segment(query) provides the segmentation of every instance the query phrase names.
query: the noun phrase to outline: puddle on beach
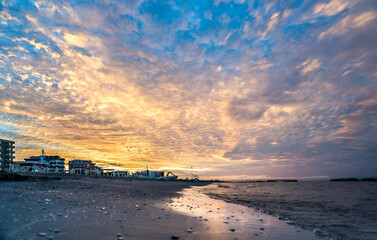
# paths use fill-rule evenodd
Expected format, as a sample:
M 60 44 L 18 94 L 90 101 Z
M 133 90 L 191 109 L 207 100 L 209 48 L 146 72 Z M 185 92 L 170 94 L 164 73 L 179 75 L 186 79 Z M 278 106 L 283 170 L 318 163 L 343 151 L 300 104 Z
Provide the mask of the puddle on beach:
M 267 214 L 262 213 L 252 208 L 240 205 L 229 203 L 211 198 L 201 192 L 202 187 L 194 187 L 183 190 L 181 197 L 172 199 L 169 204 L 169 208 L 178 213 L 187 215 L 196 218 L 204 224 L 204 230 L 199 232 L 192 228 L 192 239 L 204 238 L 209 239 L 277 239 L 281 240 L 304 239 L 321 239 L 310 232 L 303 230 L 296 226 L 288 225 L 285 221 L 279 220 L 275 217 Z

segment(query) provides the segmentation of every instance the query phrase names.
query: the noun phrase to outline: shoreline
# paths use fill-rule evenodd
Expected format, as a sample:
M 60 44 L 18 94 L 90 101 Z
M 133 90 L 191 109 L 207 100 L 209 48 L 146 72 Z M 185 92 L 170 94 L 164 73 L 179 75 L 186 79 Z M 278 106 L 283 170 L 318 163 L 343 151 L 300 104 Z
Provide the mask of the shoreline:
M 212 239 L 216 240 L 237 239 L 270 239 L 289 240 L 294 239 L 317 240 L 323 239 L 319 236 L 311 232 L 279 220 L 272 216 L 242 205 L 225 202 L 225 201 L 212 198 L 205 194 L 207 188 L 213 187 L 213 185 L 207 186 L 194 186 L 190 188 L 186 188 L 182 191 L 180 196 L 173 199 L 169 202 L 170 209 L 188 216 L 193 220 L 199 220 L 204 226 L 205 230 L 190 229 L 193 233 L 189 239 Z
M 374 203 L 377 199 L 377 183 L 373 181 L 361 181 L 349 182 L 339 181 L 318 182 L 314 181 L 312 182 L 251 182 L 247 184 L 241 183 L 226 183 L 224 182 L 212 185 L 203 189 L 204 194 L 212 198 L 221 200 L 231 203 L 245 206 L 275 217 L 290 224 L 297 226 L 305 230 L 313 232 L 318 229 L 319 236 L 329 239 L 360 239 L 367 240 L 376 239 L 377 235 L 377 225 L 374 219 L 377 217 L 377 207 Z M 219 186 L 217 188 L 211 187 L 215 185 Z
M 130 180 L 115 178 L 110 179 L 106 178 L 78 177 L 64 177 L 59 180 L 41 179 L 34 181 L 0 181 L 0 193 L 2 197 L 0 201 L 0 223 L 0 239 L 89 239 L 146 239 L 150 238 L 159 239 L 170 239 L 175 236 L 185 239 L 189 234 L 186 229 L 193 227 L 200 229 L 201 225 L 199 221 L 192 222 L 189 227 L 185 225 L 189 217 L 172 212 L 168 209 L 162 209 L 155 206 L 167 202 L 172 198 L 178 197 L 181 190 L 194 185 L 201 186 L 208 183 L 177 181 Z
M 316 195 L 303 191 L 294 190 L 300 186 L 312 186 L 327 184 L 345 186 L 368 184 L 377 185 L 373 183 L 306 182 L 292 183 L 283 182 L 277 183 L 248 183 L 253 187 L 252 192 L 248 192 L 249 186 L 242 183 L 179 181 L 159 181 L 155 180 L 92 176 L 44 174 L 40 176 L 34 175 L 27 180 L 17 181 L 0 181 L 0 223 L 0 240 L 7 239 L 65 239 L 69 238 L 88 239 L 98 238 L 103 239 L 170 239 L 175 236 L 181 239 L 227 239 L 231 238 L 246 239 L 254 238 L 256 233 L 259 239 L 283 239 L 276 235 L 291 236 L 296 239 L 311 239 L 318 236 L 326 238 L 353 239 L 357 236 L 361 239 L 372 239 L 374 232 L 367 228 L 363 235 L 352 232 L 340 231 L 350 227 L 337 219 L 331 207 L 328 213 L 315 207 L 321 206 L 321 202 L 314 202 Z M 298 232 L 311 233 L 302 238 L 297 238 L 294 231 L 288 230 L 293 227 L 298 228 Z M 334 201 L 330 197 L 324 206 L 333 207 Z M 221 205 L 221 209 L 209 209 L 213 204 Z M 322 233 L 314 235 L 312 230 L 321 228 Z M 314 190 L 314 194 L 326 194 L 321 190 Z M 260 222 L 252 217 L 254 215 L 265 220 Z M 336 211 L 346 211 L 338 206 Z M 225 230 L 219 230 L 217 226 L 223 226 Z M 318 211 L 321 215 L 315 215 L 313 210 Z M 343 228 L 334 230 L 334 225 Z M 351 214 L 348 221 L 354 221 Z M 351 196 L 337 194 L 347 198 Z M 364 213 L 372 216 L 373 212 Z M 340 200 L 335 199 L 337 205 Z M 231 231 L 231 224 L 235 232 Z M 369 200 L 374 199 L 372 194 Z M 220 219 L 225 217 L 231 220 Z M 313 214 L 314 218 L 309 217 Z

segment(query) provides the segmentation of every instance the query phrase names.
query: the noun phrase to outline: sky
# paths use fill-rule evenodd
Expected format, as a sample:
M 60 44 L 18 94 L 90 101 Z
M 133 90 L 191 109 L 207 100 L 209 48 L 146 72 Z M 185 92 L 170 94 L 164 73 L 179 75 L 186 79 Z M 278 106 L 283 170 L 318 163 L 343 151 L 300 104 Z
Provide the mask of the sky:
M 373 1 L 342 0 L 318 1 L 303 0 L 295 1 L 198 0 L 156 1 L 107 0 L 81 1 L 48 1 L 2 0 L 0 4 L 0 138 L 16 141 L 16 160 L 21 161 L 26 157 L 40 155 L 42 147 L 48 155 L 59 155 L 69 161 L 75 159 L 91 159 L 101 167 L 132 170 L 143 169 L 170 170 L 182 177 L 193 173 L 204 179 L 326 178 L 337 177 L 364 177 L 377 176 L 377 4 Z

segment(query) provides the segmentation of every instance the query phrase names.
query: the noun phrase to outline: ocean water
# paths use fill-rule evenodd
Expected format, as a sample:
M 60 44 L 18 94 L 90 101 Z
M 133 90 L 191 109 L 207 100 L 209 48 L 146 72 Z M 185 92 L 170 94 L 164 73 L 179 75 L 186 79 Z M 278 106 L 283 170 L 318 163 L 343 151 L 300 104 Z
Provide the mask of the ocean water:
M 216 199 L 211 198 L 202 192 L 207 188 L 195 186 L 188 188 L 181 192 L 179 197 L 172 199 L 163 207 L 172 211 L 189 216 L 188 220 L 185 224 L 188 226 L 195 226 L 194 222 L 200 221 L 200 226 L 190 227 L 188 231 L 192 232 L 184 239 L 190 239 L 195 240 L 199 239 L 220 240 L 238 239 L 241 240 L 246 239 L 273 240 L 277 239 L 282 240 L 291 240 L 295 239 L 310 240 L 320 240 L 321 238 L 309 231 L 304 230 L 296 226 L 288 224 L 271 215 L 267 215 L 249 207 L 231 203 Z
M 202 191 L 209 196 L 229 202 L 252 207 L 274 216 L 279 216 L 283 220 L 289 220 L 297 226 L 307 230 L 312 231 L 317 228 L 321 229 L 324 233 L 323 237 L 327 238 L 350 239 L 377 239 L 377 182 L 302 182 L 257 182 L 235 183 L 218 183 L 207 186 Z

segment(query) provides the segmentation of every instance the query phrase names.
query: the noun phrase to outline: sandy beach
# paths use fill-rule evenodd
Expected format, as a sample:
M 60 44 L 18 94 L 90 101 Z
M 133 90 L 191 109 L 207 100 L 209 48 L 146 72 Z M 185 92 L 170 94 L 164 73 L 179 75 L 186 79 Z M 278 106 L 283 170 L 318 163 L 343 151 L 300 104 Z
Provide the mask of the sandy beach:
M 1 197 L 0 204 L 0 239 L 144 239 L 170 239 L 176 237 L 180 239 L 185 239 L 191 234 L 187 229 L 194 229 L 200 232 L 202 224 L 198 221 L 186 221 L 190 218 L 184 215 L 176 214 L 167 208 L 157 207 L 156 203 L 162 204 L 166 203 L 172 198 L 178 196 L 177 192 L 192 185 L 202 185 L 206 183 L 199 183 L 176 181 L 165 181 L 131 180 L 112 178 L 103 178 L 64 176 L 59 180 L 9 181 L 0 181 L 0 193 Z
M 215 240 L 242 239 L 275 240 L 273 239 L 284 240 L 300 239 L 311 240 L 319 240 L 321 238 L 310 231 L 303 230 L 302 228 L 292 225 L 288 222 L 280 220 L 274 216 L 263 213 L 252 208 L 219 200 L 214 199 L 204 194 L 209 189 L 218 187 L 215 183 L 207 186 L 194 186 L 183 190 L 179 196 L 171 200 L 169 205 L 172 210 L 186 215 L 191 217 L 192 221 L 200 221 L 205 227 L 205 231 L 196 231 L 187 239 L 211 239 Z
M 27 239 L 215 239 L 277 239 L 281 240 L 298 239 L 320 239 L 313 233 L 279 220 L 275 217 L 256 211 L 255 209 L 211 198 L 204 194 L 209 189 L 218 188 L 217 184 L 204 182 L 136 180 L 106 177 L 100 177 L 60 175 L 51 175 L 19 181 L 0 181 L 0 192 L 1 196 L 0 205 L 0 240 Z

